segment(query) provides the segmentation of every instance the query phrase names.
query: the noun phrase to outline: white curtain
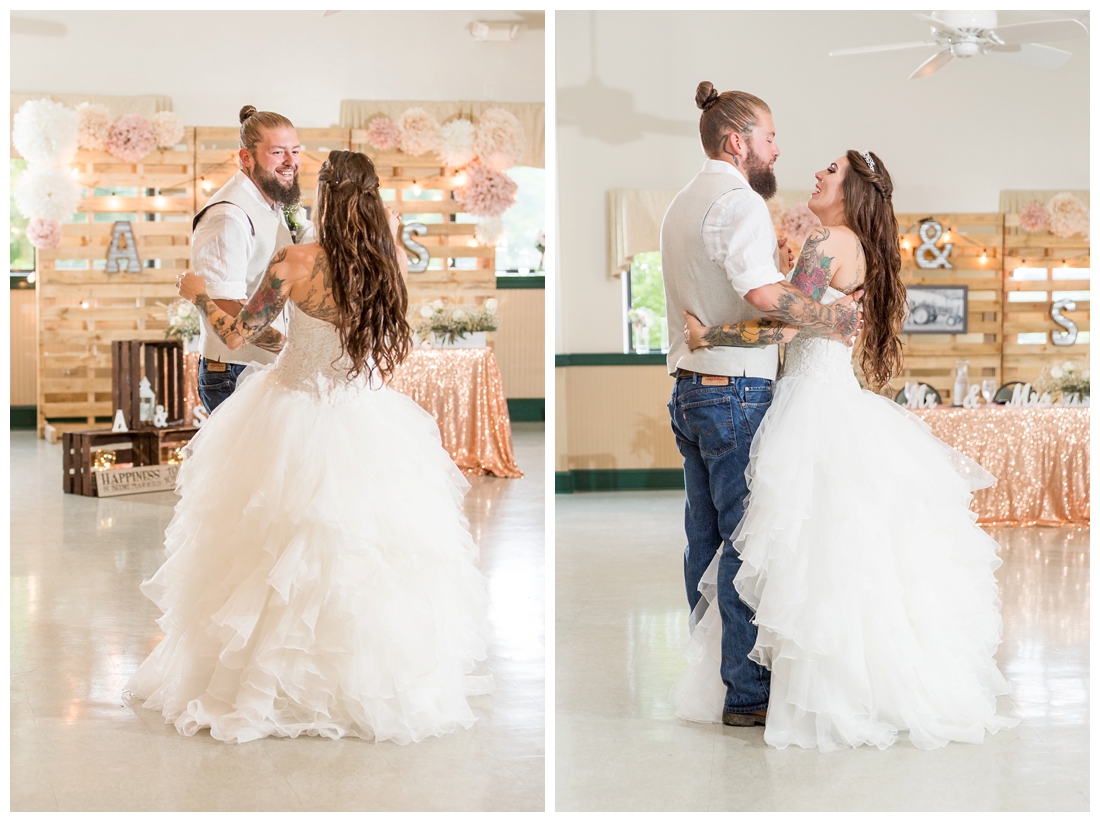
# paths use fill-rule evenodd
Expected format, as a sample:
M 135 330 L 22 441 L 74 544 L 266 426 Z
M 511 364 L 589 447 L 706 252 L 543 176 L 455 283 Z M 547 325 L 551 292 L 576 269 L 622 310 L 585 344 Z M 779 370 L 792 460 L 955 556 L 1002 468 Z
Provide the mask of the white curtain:
M 655 190 L 613 189 L 608 191 L 608 273 L 610 278 L 617 278 L 629 269 L 634 256 L 640 253 L 660 250 L 660 231 L 663 218 L 677 190 Z
M 506 103 L 479 101 L 398 101 L 342 100 L 340 108 L 340 126 L 354 129 L 367 128 L 371 120 L 378 116 L 385 116 L 396 122 L 405 111 L 414 107 L 422 108 L 442 124 L 459 117 L 471 120 L 476 124 L 482 112 L 490 108 L 501 108 L 509 111 L 516 116 L 524 128 L 526 143 L 524 156 L 517 160 L 517 165 L 545 168 L 545 107 L 543 103 Z

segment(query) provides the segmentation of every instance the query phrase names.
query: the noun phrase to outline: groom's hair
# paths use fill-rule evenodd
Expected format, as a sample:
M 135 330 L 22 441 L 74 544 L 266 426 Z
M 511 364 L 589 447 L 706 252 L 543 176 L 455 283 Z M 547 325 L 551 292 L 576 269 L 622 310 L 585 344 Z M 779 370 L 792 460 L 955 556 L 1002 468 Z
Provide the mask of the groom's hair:
M 722 151 L 722 145 L 727 135 L 735 131 L 744 135 L 748 135 L 757 124 L 760 113 L 770 113 L 770 108 L 763 100 L 746 92 L 736 91 L 717 92 L 712 83 L 704 81 L 698 85 L 695 99 L 697 107 L 702 110 L 699 126 L 702 145 L 708 157 L 718 157 Z
M 240 110 L 239 117 L 241 125 L 239 137 L 239 147 L 248 150 L 254 157 L 256 145 L 263 139 L 262 130 L 286 127 L 294 128 L 293 123 L 283 115 L 274 112 L 264 111 L 258 111 L 255 106 L 247 105 Z

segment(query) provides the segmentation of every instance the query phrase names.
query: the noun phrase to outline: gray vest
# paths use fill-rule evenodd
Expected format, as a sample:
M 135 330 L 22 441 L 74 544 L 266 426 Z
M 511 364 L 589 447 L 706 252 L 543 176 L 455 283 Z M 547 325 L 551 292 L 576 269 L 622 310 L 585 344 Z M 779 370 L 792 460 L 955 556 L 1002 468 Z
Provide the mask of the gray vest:
M 215 193 L 205 207 L 196 214 L 193 221 L 193 230 L 210 207 L 218 203 L 229 203 L 243 210 L 251 225 L 254 244 L 245 275 L 247 295 L 251 296 L 260 284 L 275 251 L 294 242 L 280 211 L 274 211 L 256 199 L 255 195 L 244 186 L 252 184 L 242 172 L 238 172 L 230 181 Z M 277 355 L 252 345 L 247 345 L 232 352 L 214 332 L 204 314 L 200 316 L 200 343 L 202 356 L 209 360 L 242 364 L 253 362 L 264 364 L 273 363 Z M 286 310 L 270 324 L 281 333 L 286 333 Z
M 724 269 L 709 259 L 702 237 L 703 222 L 714 202 L 725 193 L 744 186 L 740 181 L 728 174 L 700 172 L 673 200 L 663 220 L 661 231 L 661 255 L 670 345 L 667 360 L 668 372 L 673 375 L 678 368 L 704 374 L 775 379 L 778 365 L 778 347 L 774 345 L 763 348 L 714 347 L 689 350 L 683 335 L 683 311 L 692 312 L 707 326 L 742 322 L 765 316 L 741 298 L 733 288 Z

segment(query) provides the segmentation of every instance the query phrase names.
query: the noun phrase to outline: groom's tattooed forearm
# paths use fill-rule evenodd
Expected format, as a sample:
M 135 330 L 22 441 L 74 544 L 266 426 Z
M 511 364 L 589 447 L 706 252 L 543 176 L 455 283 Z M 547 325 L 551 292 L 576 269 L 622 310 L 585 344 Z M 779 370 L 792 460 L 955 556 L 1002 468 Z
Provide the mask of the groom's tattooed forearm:
M 790 282 L 801 292 L 815 301 L 819 301 L 828 287 L 833 275 L 832 267 L 833 257 L 824 256 L 821 252 L 820 245 L 829 238 L 831 232 L 826 228 L 822 227 L 814 230 L 806 240 L 804 244 Z
M 195 304 L 208 318 L 212 328 L 224 342 L 234 331 L 230 328 L 233 322 L 233 318 L 223 311 L 204 291 L 196 296 Z
M 770 320 L 758 320 L 748 322 L 710 327 L 702 338 L 712 346 L 760 348 L 788 341 L 783 332 L 791 327 L 784 324 Z

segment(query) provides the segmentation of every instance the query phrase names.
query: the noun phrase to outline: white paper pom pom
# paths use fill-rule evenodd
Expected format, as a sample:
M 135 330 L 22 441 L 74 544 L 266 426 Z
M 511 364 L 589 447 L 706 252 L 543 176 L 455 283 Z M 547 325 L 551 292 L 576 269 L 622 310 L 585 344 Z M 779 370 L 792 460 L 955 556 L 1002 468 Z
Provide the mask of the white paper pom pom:
M 109 111 L 106 106 L 98 104 L 83 103 L 77 106 L 76 112 L 78 116 L 78 132 L 77 137 L 79 146 L 87 150 L 100 151 L 105 150 L 112 123 Z
M 439 151 L 440 160 L 446 166 L 456 168 L 464 167 L 474 159 L 473 143 L 475 131 L 473 123 L 465 119 L 456 119 L 442 126 L 441 133 L 441 143 Z
M 510 112 L 501 108 L 490 108 L 483 112 L 478 123 L 474 141 L 474 149 L 478 157 L 500 171 L 507 169 L 523 158 L 525 147 L 525 137 L 522 123 Z
M 184 128 L 176 113 L 169 111 L 162 111 L 153 115 L 150 121 L 153 128 L 155 142 L 158 147 L 173 147 L 180 143 L 184 135 Z
M 398 146 L 402 152 L 410 155 L 417 156 L 430 152 L 437 151 L 440 145 L 441 131 L 439 124 L 426 110 L 417 107 L 409 109 L 403 113 L 398 123 L 399 133 Z
M 14 116 L 12 142 L 19 154 L 30 162 L 57 165 L 68 163 L 77 151 L 78 116 L 75 111 L 61 104 L 45 99 L 26 101 Z
M 33 246 L 38 249 L 50 249 L 60 247 L 63 237 L 63 231 L 61 223 L 55 220 L 35 218 L 29 221 L 26 232 L 26 236 Z
M 74 180 L 68 170 L 45 165 L 31 165 L 18 179 L 14 188 L 16 203 L 21 213 L 31 218 L 39 218 L 64 222 L 70 219 L 76 211 L 79 202 L 80 190 L 78 183 Z
M 1049 229 L 1052 234 L 1066 239 L 1077 234 L 1087 235 L 1089 230 L 1089 213 L 1081 201 L 1070 192 L 1063 192 L 1054 196 L 1047 205 L 1049 215 Z
M 494 246 L 498 245 L 503 238 L 505 227 L 502 219 L 494 217 L 491 217 L 480 220 L 475 229 L 475 237 L 481 245 Z

